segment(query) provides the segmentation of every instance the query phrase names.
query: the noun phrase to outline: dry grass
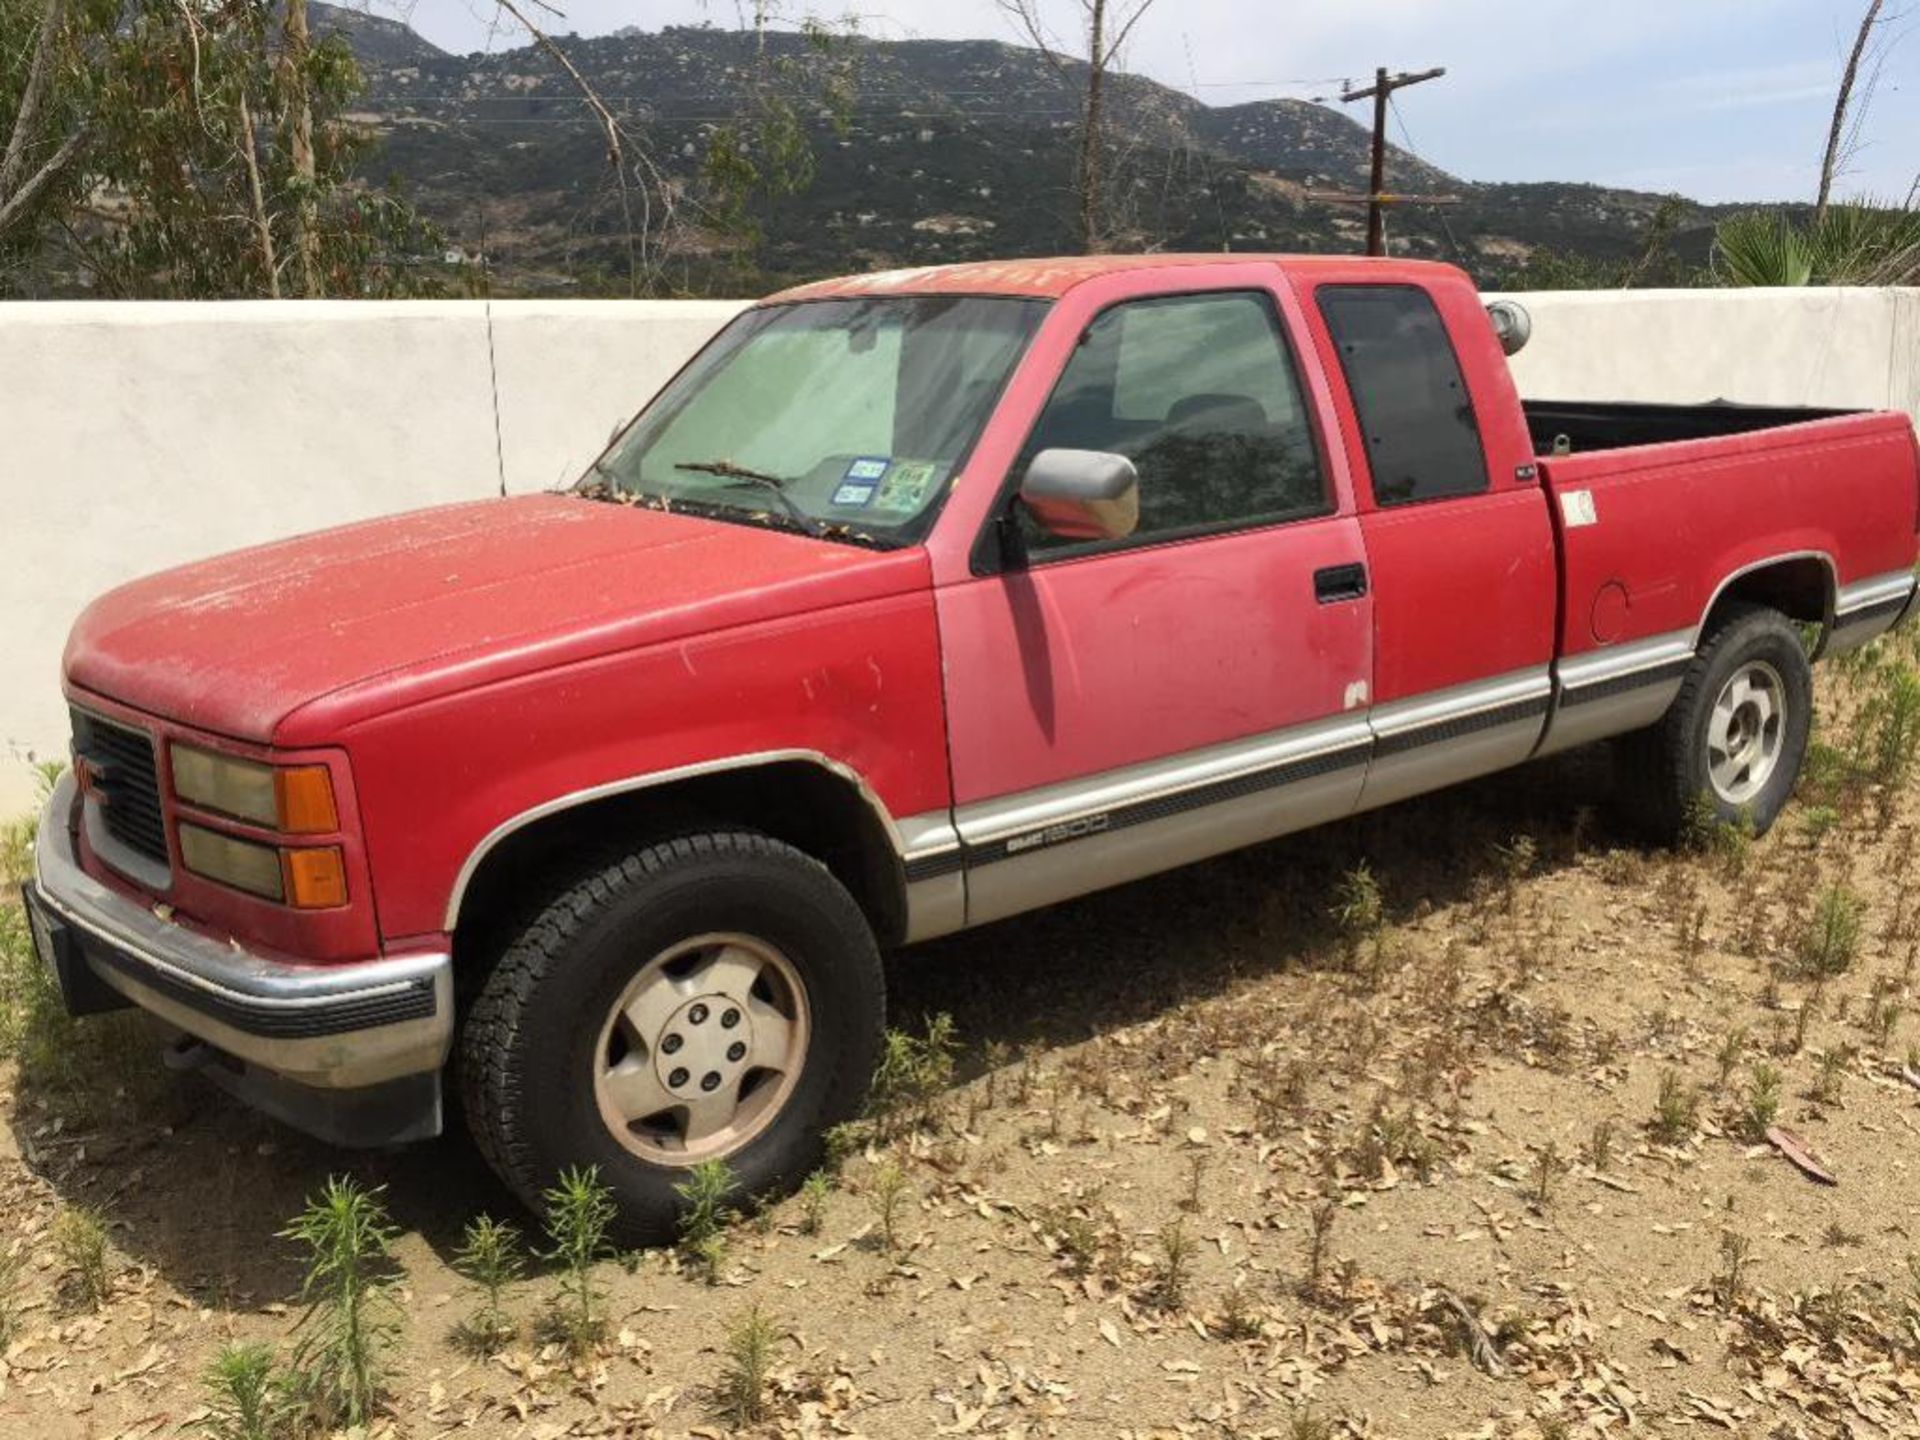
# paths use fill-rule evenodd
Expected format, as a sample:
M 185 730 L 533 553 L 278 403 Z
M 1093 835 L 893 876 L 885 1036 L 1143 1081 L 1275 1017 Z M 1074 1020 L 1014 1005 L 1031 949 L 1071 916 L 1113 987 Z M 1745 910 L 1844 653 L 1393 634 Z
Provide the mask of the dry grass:
M 1909 881 L 1920 818 L 1912 788 L 1913 688 L 1887 648 L 1821 675 L 1822 737 L 1801 798 L 1768 838 L 1705 829 L 1681 852 L 1645 851 L 1609 824 L 1605 766 L 1583 754 L 929 947 L 892 965 L 896 1014 L 941 1017 L 896 1039 L 875 1120 L 836 1137 L 832 1164 L 799 1196 L 744 1219 L 719 1217 L 699 1256 L 664 1252 L 540 1268 L 506 1283 L 490 1314 L 541 1315 L 585 1284 L 603 1322 L 577 1347 L 501 1324 L 499 1353 L 478 1360 L 452 1337 L 474 1294 L 454 1268 L 474 1216 L 512 1208 L 457 1139 L 398 1155 L 340 1156 L 187 1083 L 165 1092 L 158 1121 L 114 1070 L 57 1063 L 34 1048 L 101 1042 L 43 1016 L 3 908 L 9 1061 L 0 1072 L 0 1199 L 12 1221 L 0 1305 L 14 1336 L 0 1363 L 0 1427 L 51 1439 L 170 1435 L 202 1402 L 202 1379 L 231 1346 L 287 1347 L 300 1255 L 273 1236 L 332 1171 L 387 1187 L 407 1315 L 376 1424 L 399 1436 L 828 1435 L 1550 1436 L 1684 1428 L 1752 1435 L 1920 1434 L 1920 1281 L 1910 1215 L 1920 1133 L 1920 1073 L 1908 1048 L 1920 915 Z M 84 1211 L 110 1218 L 115 1266 L 97 1313 L 84 1306 L 58 1217 Z M 1770 1125 L 1796 1132 L 1839 1179 L 1820 1188 L 1766 1143 Z

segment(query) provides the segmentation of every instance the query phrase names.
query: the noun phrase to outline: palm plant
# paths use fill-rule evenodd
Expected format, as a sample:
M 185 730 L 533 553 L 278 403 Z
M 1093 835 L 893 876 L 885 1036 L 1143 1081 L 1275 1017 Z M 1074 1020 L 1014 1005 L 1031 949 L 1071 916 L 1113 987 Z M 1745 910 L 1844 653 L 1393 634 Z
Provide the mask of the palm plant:
M 1779 211 L 1747 211 L 1728 218 L 1715 227 L 1714 269 L 1734 286 L 1784 286 L 1829 285 L 1889 286 L 1920 282 L 1920 210 L 1867 202 L 1831 206 L 1820 216 L 1802 223 Z

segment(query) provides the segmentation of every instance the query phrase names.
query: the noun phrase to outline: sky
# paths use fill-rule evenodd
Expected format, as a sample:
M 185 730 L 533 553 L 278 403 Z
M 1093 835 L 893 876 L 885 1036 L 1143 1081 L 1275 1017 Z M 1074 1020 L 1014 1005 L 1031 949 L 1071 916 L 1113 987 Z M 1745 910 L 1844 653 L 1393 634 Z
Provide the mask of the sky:
M 1566 180 L 1683 194 L 1707 201 L 1812 199 L 1838 82 L 1865 0 L 1318 0 L 1155 0 L 1130 37 L 1122 65 L 1219 105 L 1273 97 L 1310 98 L 1334 94 L 1345 77 L 1370 78 L 1376 65 L 1402 71 L 1447 66 L 1444 79 L 1399 92 L 1390 137 L 1448 171 L 1474 181 Z M 1867 106 L 1839 192 L 1902 200 L 1920 175 L 1920 0 L 1891 0 L 1855 96 Z M 878 38 L 1021 38 L 994 0 L 819 0 L 823 17 L 855 12 L 861 30 Z M 737 0 L 556 0 L 559 18 L 526 0 L 519 6 L 552 33 L 600 34 L 620 27 L 740 23 Z M 459 53 L 525 44 L 526 34 L 488 0 L 371 0 L 365 8 L 406 19 L 432 42 Z M 1058 34 L 1072 34 L 1080 0 L 1040 0 Z

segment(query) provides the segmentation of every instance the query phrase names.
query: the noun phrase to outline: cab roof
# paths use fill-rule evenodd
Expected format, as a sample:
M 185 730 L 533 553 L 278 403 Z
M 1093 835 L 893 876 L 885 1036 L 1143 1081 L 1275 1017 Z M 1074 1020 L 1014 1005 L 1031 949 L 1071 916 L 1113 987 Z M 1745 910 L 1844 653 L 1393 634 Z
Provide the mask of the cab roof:
M 1345 256 L 1214 252 L 1181 254 L 1142 254 L 1017 258 L 890 270 L 820 280 L 778 292 L 761 303 L 772 304 L 796 301 L 898 294 L 1007 296 L 1056 299 L 1083 282 L 1114 273 L 1146 269 L 1277 263 L 1292 269 L 1350 268 L 1360 264 L 1408 278 L 1453 268 L 1429 262 Z

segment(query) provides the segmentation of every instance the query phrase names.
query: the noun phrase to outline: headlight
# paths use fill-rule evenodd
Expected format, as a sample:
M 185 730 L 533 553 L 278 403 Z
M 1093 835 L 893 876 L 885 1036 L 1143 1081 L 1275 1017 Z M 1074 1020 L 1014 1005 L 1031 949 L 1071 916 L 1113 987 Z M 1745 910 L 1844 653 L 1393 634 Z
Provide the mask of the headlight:
M 175 743 L 170 748 L 174 793 L 185 802 L 285 833 L 307 834 L 328 833 L 338 829 L 338 818 L 329 772 L 325 766 L 276 767 Z
M 274 848 L 226 836 L 190 823 L 181 823 L 178 828 L 180 852 L 186 868 L 195 874 L 274 901 L 283 900 L 285 892 L 280 853 Z
M 299 909 L 322 909 L 338 907 L 348 903 L 343 856 L 339 847 L 280 849 L 225 835 L 185 821 L 178 826 L 180 852 L 185 867 L 196 875 Z

